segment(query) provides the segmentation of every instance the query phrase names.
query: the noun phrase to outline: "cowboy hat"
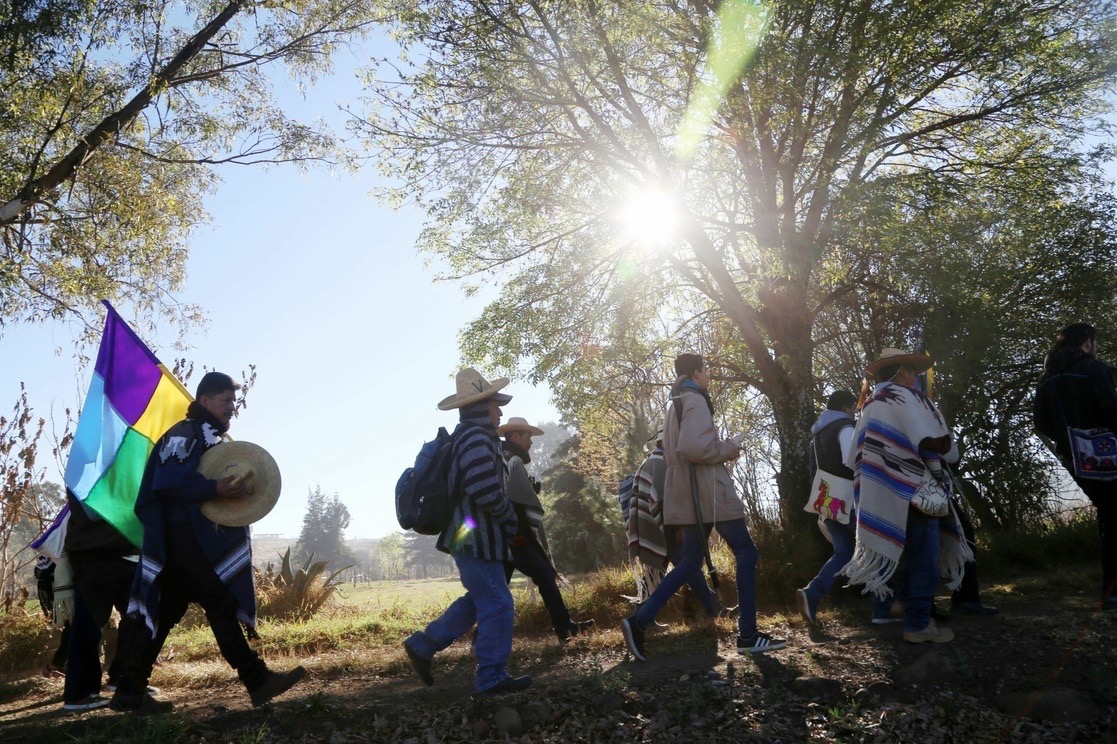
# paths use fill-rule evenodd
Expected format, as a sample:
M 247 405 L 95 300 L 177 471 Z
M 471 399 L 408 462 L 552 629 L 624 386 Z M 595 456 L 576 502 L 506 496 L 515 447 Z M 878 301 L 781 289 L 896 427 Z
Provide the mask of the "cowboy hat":
M 438 409 L 446 411 L 470 405 L 491 398 L 500 405 L 504 405 L 512 400 L 512 396 L 497 393 L 510 383 L 509 378 L 500 378 L 490 383 L 475 369 L 470 366 L 461 370 L 456 376 L 456 393 L 443 399 L 438 405 Z
M 280 472 L 275 461 L 269 453 L 260 446 L 245 441 L 231 441 L 216 445 L 203 454 L 197 471 L 207 479 L 218 480 L 231 476 L 246 485 L 246 494 L 237 498 L 207 500 L 201 504 L 201 512 L 214 523 L 226 526 L 244 526 L 254 523 L 268 514 L 278 501 L 281 488 Z
M 512 432 L 521 431 L 526 432 L 534 436 L 540 436 L 544 434 L 543 430 L 528 423 L 527 420 L 521 417 L 511 417 L 506 423 L 498 427 L 498 434 L 502 436 Z
M 922 373 L 931 367 L 934 362 L 931 356 L 913 353 L 893 348 L 883 348 L 880 358 L 868 364 L 865 368 L 865 372 L 875 378 L 877 372 L 886 367 L 897 365 L 907 365 L 915 368 L 917 373 Z

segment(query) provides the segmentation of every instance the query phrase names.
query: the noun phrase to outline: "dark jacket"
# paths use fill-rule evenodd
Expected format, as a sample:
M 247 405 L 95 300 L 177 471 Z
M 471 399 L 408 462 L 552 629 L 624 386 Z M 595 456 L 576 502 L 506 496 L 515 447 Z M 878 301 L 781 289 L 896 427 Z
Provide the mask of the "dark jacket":
M 1055 442 L 1057 455 L 1064 458 L 1070 455 L 1066 427 L 1083 428 L 1107 428 L 1117 431 L 1117 396 L 1110 367 L 1087 354 L 1079 348 L 1059 346 L 1047 355 L 1034 402 L 1034 423 L 1037 430 Z
M 853 481 L 854 473 L 843 461 L 839 435 L 846 427 L 853 428 L 856 422 L 853 418 L 840 411 L 825 410 L 811 430 L 812 436 L 809 458 L 810 473 L 813 480 L 819 466 L 826 472 Z

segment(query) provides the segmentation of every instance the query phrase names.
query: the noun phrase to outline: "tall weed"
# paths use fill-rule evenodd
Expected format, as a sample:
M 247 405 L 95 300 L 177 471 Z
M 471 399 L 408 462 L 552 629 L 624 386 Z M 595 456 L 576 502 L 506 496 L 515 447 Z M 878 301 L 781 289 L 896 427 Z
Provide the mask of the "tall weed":
M 58 635 L 40 614 L 17 611 L 11 613 L 0 615 L 0 672 L 25 671 L 42 665 L 45 659 L 54 649 Z

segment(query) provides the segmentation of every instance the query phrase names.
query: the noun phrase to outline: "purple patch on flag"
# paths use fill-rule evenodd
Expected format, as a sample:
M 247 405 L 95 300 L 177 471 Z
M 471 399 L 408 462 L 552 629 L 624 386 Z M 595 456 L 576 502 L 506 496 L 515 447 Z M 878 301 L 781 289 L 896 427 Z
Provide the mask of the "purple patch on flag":
M 157 386 L 161 376 L 158 361 L 110 306 L 95 368 L 96 372 L 104 381 L 104 393 L 115 409 L 128 424 L 134 424 L 143 414 Z

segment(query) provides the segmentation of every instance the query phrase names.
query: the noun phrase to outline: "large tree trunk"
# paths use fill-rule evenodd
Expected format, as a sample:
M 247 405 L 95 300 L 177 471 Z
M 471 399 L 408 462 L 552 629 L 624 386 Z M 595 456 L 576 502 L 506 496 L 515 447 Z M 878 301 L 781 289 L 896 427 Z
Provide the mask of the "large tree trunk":
M 802 523 L 802 507 L 810 489 L 809 460 L 810 428 L 815 419 L 814 403 L 812 391 L 811 354 L 808 346 L 802 353 L 797 353 L 789 359 L 789 373 L 786 387 L 781 393 L 770 397 L 779 440 L 780 452 L 780 469 L 777 476 L 781 523 L 783 530 L 798 530 Z

